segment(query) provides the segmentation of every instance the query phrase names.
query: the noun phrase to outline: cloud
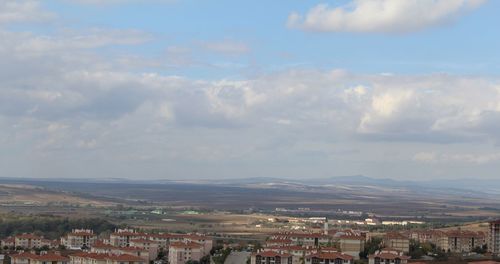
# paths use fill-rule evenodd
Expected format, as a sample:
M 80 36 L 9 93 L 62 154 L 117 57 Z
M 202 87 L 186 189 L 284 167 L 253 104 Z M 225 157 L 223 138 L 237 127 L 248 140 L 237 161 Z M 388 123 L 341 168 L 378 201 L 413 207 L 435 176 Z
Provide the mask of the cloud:
M 4 0 L 0 2 L 0 25 L 5 24 L 11 23 L 28 22 L 36 22 L 45 21 L 51 19 L 55 15 L 42 9 L 39 1 L 31 0 Z
M 201 44 L 202 47 L 209 51 L 225 54 L 230 55 L 238 55 L 247 53 L 251 51 L 250 47 L 245 43 L 231 40 L 222 40 L 224 41 L 209 42 L 205 42 Z
M 61 1 L 79 4 L 84 5 L 101 5 L 99 6 L 106 5 L 126 4 L 135 3 L 146 3 L 144 2 L 153 3 L 168 3 L 168 4 L 176 2 L 178 0 L 59 0 Z
M 406 75 L 402 74 L 372 74 L 352 72 L 341 69 L 320 70 L 301 67 L 237 78 L 192 78 L 175 75 L 169 69 L 148 67 L 149 61 L 134 53 L 135 47 L 151 40 L 151 35 L 136 30 L 88 29 L 80 31 L 64 30 L 27 32 L 0 29 L 0 160 L 12 166 L 2 173 L 7 176 L 65 176 L 84 177 L 88 174 L 133 177 L 140 174 L 150 177 L 216 175 L 233 176 L 234 171 L 250 174 L 276 172 L 278 176 L 305 175 L 312 167 L 327 171 L 334 166 L 340 170 L 351 163 L 351 172 L 359 173 L 360 164 L 394 164 L 394 159 L 413 157 L 420 162 L 458 162 L 462 160 L 481 166 L 493 163 L 497 160 L 496 151 L 486 151 L 488 145 L 500 142 L 500 78 L 489 76 L 468 76 L 441 74 Z M 166 49 L 166 63 L 180 67 L 202 64 L 194 59 L 193 48 L 200 48 L 200 42 L 187 47 L 173 45 Z M 236 55 L 252 51 L 247 45 L 236 41 L 204 43 L 203 52 Z M 438 151 L 415 155 L 423 145 L 430 145 L 435 149 L 458 145 L 457 154 L 442 154 Z M 479 146 L 475 152 L 467 150 L 468 143 Z M 393 151 L 395 156 L 387 157 L 386 149 Z M 125 51 L 129 57 L 110 51 Z
M 500 153 L 493 153 L 485 154 L 477 153 L 479 154 L 463 153 L 458 153 L 452 154 L 446 153 L 424 152 L 419 152 L 414 155 L 413 160 L 418 162 L 434 164 L 439 164 L 454 163 L 458 164 L 465 163 L 479 165 L 496 162 L 500 161 Z
M 407 0 L 403 1 L 397 0 L 354 0 L 347 5 L 342 7 L 331 7 L 326 4 L 320 4 L 312 8 L 304 15 L 294 12 L 289 15 L 287 23 L 289 27 L 309 31 L 332 32 L 366 32 L 389 33 L 405 33 L 417 31 L 446 23 L 451 22 L 484 4 L 487 0 Z

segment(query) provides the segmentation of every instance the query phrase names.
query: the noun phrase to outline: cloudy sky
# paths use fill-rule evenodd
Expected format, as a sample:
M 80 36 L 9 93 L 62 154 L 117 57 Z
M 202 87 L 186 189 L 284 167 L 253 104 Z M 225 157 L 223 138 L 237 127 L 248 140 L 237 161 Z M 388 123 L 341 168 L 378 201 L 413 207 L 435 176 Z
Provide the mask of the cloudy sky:
M 337 0 L 333 1 L 131 0 L 1 0 L 0 6 L 0 177 L 51 177 L 84 178 L 112 177 L 166 179 L 269 177 L 301 178 L 358 175 L 404 179 L 456 178 L 461 177 L 490 178 L 499 176 L 500 162 L 500 0 Z

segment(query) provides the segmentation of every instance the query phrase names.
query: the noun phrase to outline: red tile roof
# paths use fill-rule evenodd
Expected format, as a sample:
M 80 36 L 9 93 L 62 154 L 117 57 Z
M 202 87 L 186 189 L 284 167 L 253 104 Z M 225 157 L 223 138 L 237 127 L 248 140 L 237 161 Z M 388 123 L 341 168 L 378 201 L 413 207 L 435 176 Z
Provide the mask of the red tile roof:
M 332 260 L 337 259 L 348 260 L 352 260 L 353 258 L 352 256 L 345 254 L 344 254 L 337 252 L 320 252 L 318 253 L 306 256 L 306 258 L 315 258 Z
M 385 238 L 390 239 L 408 239 L 408 237 L 400 233 L 396 232 L 390 232 L 385 235 Z
M 127 254 L 123 254 L 119 255 L 110 255 L 105 258 L 107 259 L 117 261 L 130 261 L 141 262 L 145 262 L 143 261 L 145 260 L 140 257 Z
M 79 231 L 78 232 L 74 232 L 68 233 L 68 235 L 75 236 L 97 236 L 97 235 L 91 232 Z
M 283 257 L 290 257 L 293 255 L 286 253 L 280 253 L 273 251 L 264 251 L 262 252 L 254 253 L 255 256 L 268 257 L 278 257 L 276 256 Z
M 404 260 L 405 259 L 410 259 L 410 257 L 406 256 L 402 256 L 395 254 L 386 252 L 382 252 L 382 253 L 371 255 L 370 254 L 369 258 L 377 258 L 393 260 L 398 259 Z
M 178 248 L 192 248 L 190 249 L 198 248 L 202 248 L 203 246 L 201 244 L 193 242 L 185 242 L 187 243 L 181 242 L 174 242 L 169 245 L 169 247 Z
M 42 237 L 37 236 L 33 234 L 23 234 L 19 235 L 16 235 L 15 238 L 20 239 L 42 239 Z
M 37 260 L 50 262 L 53 261 L 69 261 L 69 258 L 62 256 L 58 254 L 50 253 L 39 255 L 34 254 L 32 253 L 24 252 L 22 253 L 11 255 L 12 258 L 23 258 Z
M 126 254 L 119 254 L 117 255 L 111 254 L 93 253 L 85 252 L 80 252 L 70 255 L 70 257 L 74 257 L 87 258 L 99 260 L 105 260 L 107 259 L 117 261 L 127 261 L 144 262 L 144 259 L 141 258 L 137 256 Z

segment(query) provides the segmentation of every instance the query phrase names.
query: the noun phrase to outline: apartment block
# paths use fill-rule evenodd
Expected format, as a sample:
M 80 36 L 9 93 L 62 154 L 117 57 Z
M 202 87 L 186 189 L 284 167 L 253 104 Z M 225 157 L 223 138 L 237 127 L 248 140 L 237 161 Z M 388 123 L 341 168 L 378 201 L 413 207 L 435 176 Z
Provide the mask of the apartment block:
M 305 257 L 305 263 L 308 264 L 352 264 L 354 260 L 354 258 L 353 257 L 349 255 L 336 252 L 320 252 L 315 254 L 309 255 Z
M 383 249 L 376 252 L 372 255 L 368 255 L 369 262 L 367 263 L 372 264 L 406 264 L 410 258 L 410 257 L 407 256 L 401 251 L 396 250 L 392 249 Z
M 52 253 L 42 252 L 38 255 L 33 253 L 23 252 L 22 253 L 11 255 L 11 264 L 45 264 L 49 263 L 54 264 L 68 264 L 69 260 L 69 258 L 61 256 L 60 254 Z
M 488 248 L 491 253 L 495 255 L 500 255 L 500 220 L 496 220 L 498 221 L 493 221 L 489 223 L 489 231 Z
M 410 252 L 409 251 L 409 247 L 410 241 L 408 237 L 400 233 L 396 232 L 391 232 L 386 234 L 383 238 L 383 244 L 385 248 L 389 248 L 406 253 Z
M 286 253 L 280 253 L 273 251 L 261 251 L 263 252 L 258 252 L 251 255 L 251 264 L 293 264 L 294 262 L 294 256 L 290 254 Z
M 195 261 L 199 261 L 204 255 L 204 249 L 203 245 L 195 242 L 174 242 L 169 244 L 169 255 L 168 253 L 169 264 L 184 264 L 191 260 Z
M 97 235 L 95 234 L 94 234 L 93 230 L 87 229 L 73 229 L 72 232 L 61 238 L 61 244 L 65 246 L 66 248 L 75 250 L 78 249 L 91 248 L 89 247 L 93 246 L 97 239 Z

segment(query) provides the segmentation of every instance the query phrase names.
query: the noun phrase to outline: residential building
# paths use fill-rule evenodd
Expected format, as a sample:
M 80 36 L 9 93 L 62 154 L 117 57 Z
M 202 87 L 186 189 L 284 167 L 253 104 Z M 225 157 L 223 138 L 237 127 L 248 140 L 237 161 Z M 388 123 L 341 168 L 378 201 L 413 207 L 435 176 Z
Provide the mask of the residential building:
M 110 255 L 108 254 L 95 253 L 87 252 L 79 252 L 69 255 L 70 260 L 70 264 L 106 264 L 106 257 Z
M 406 253 L 410 252 L 409 251 L 409 247 L 410 241 L 408 237 L 400 233 L 396 232 L 391 232 L 386 234 L 383 238 L 383 244 L 385 248 L 389 248 Z
M 340 236 L 339 243 L 341 252 L 348 255 L 352 256 L 356 260 L 360 258 L 359 256 L 360 252 L 364 251 L 365 241 L 365 237 L 361 236 L 362 235 L 350 234 L 347 234 Z
M 309 247 L 296 245 L 295 246 L 285 245 L 280 246 L 274 245 L 272 246 L 266 246 L 261 250 L 264 251 L 271 251 L 276 252 L 282 254 L 289 254 L 294 256 L 293 260 L 293 264 L 301 264 L 300 260 L 304 258 L 306 255 L 310 255 L 318 252 L 318 249 L 313 247 Z M 325 247 L 320 249 L 323 250 L 330 252 L 337 252 L 339 251 L 335 248 L 329 247 Z
M 446 232 L 438 230 L 413 230 L 406 232 L 407 237 L 421 243 L 431 243 L 443 251 L 448 251 L 449 245 L 448 240 L 448 236 Z
M 45 239 L 42 237 L 32 234 L 22 234 L 14 237 L 14 241 L 15 247 L 20 247 L 24 249 L 27 249 L 40 248 L 44 246 L 49 246 L 49 248 L 52 244 L 52 241 Z
M 206 236 L 199 234 L 181 234 L 163 233 L 161 234 L 149 234 L 148 239 L 158 243 L 158 248 L 163 249 L 168 249 L 170 243 L 175 242 L 195 242 L 203 245 L 205 255 L 209 253 L 213 246 L 213 240 Z
M 65 246 L 66 248 L 75 250 L 78 249 L 90 248 L 94 244 L 97 239 L 97 235 L 95 234 L 94 234 L 93 230 L 87 229 L 73 229 L 72 232 L 61 238 L 61 244 Z
M 54 264 L 68 264 L 69 260 L 69 258 L 59 255 L 61 254 L 53 253 L 41 252 L 40 255 L 34 254 L 35 253 L 21 252 L 23 253 L 15 254 L 11 255 L 11 264 L 45 264 L 49 263 Z
M 126 247 L 130 246 L 130 240 L 139 239 L 147 239 L 147 235 L 143 233 L 136 232 L 135 230 L 131 229 L 119 229 L 110 235 L 109 242 L 109 244 L 118 247 Z
M 290 254 L 286 253 L 281 253 L 273 251 L 264 251 L 260 252 L 254 253 L 251 256 L 251 264 L 294 264 L 294 256 Z
M 7 248 L 11 248 L 15 247 L 15 238 L 13 237 L 7 237 L 9 238 L 2 239 L 0 242 L 2 248 L 9 247 Z
M 99 253 L 79 252 L 69 256 L 70 260 L 70 264 L 146 264 L 150 262 L 140 257 L 126 254 L 105 254 Z
M 367 263 L 372 264 L 404 264 L 408 263 L 408 259 L 410 259 L 410 257 L 403 255 L 405 254 L 401 251 L 396 250 L 392 249 L 383 249 L 381 250 L 374 253 L 376 254 L 370 255 L 368 256 L 369 262 Z
M 500 255 L 500 220 L 496 220 L 489 223 L 489 234 L 488 245 L 488 249 L 492 254 L 496 255 Z
M 318 253 L 306 256 L 305 259 L 305 263 L 308 264 L 352 264 L 354 260 L 355 259 L 351 256 L 346 254 L 344 254 L 337 252 L 318 252 Z
M 154 260 L 157 258 L 159 250 L 159 243 L 155 241 L 147 239 L 135 239 L 130 241 L 130 247 L 133 248 L 140 248 L 145 250 L 149 252 L 149 260 Z
M 140 257 L 126 254 L 121 254 L 123 255 L 111 255 L 107 257 L 106 258 L 106 264 L 145 264 L 149 263 L 149 262 Z
M 159 233 L 161 234 L 149 234 L 148 237 L 149 239 L 158 243 L 159 248 L 164 249 L 168 249 L 169 244 L 172 242 L 180 242 L 184 240 L 183 235 L 184 234 L 182 234 L 181 234 Z
M 195 261 L 199 261 L 204 255 L 204 249 L 203 245 L 195 242 L 173 242 L 169 244 L 168 256 L 169 264 L 184 264 L 191 260 Z
M 265 241 L 266 246 L 291 246 L 293 241 L 290 239 L 282 238 L 280 239 L 269 239 Z
M 92 246 L 91 251 L 93 253 L 103 254 L 122 255 L 122 254 L 136 256 L 141 258 L 145 261 L 150 261 L 156 259 L 157 255 L 157 251 L 152 253 L 151 253 L 150 249 L 139 247 L 125 246 L 127 247 L 119 247 L 107 244 L 104 244 L 100 242 L 97 242 Z
M 487 244 L 487 237 L 485 233 L 481 232 L 466 231 L 458 229 L 446 232 L 448 239 L 448 247 L 447 251 L 458 253 L 462 253 L 471 252 L 477 247 L 482 247 Z
M 322 233 L 292 233 L 285 232 L 281 233 L 274 234 L 269 238 L 272 240 L 282 240 L 287 239 L 291 240 L 293 245 L 297 245 L 312 246 L 319 247 L 319 246 L 328 244 L 330 241 L 330 236 L 326 234 Z
M 202 254 L 205 255 L 209 254 L 211 249 L 213 248 L 213 240 L 203 235 L 195 234 L 185 234 L 187 235 L 182 235 L 183 241 L 188 242 L 194 242 L 202 245 L 203 246 L 203 250 Z

